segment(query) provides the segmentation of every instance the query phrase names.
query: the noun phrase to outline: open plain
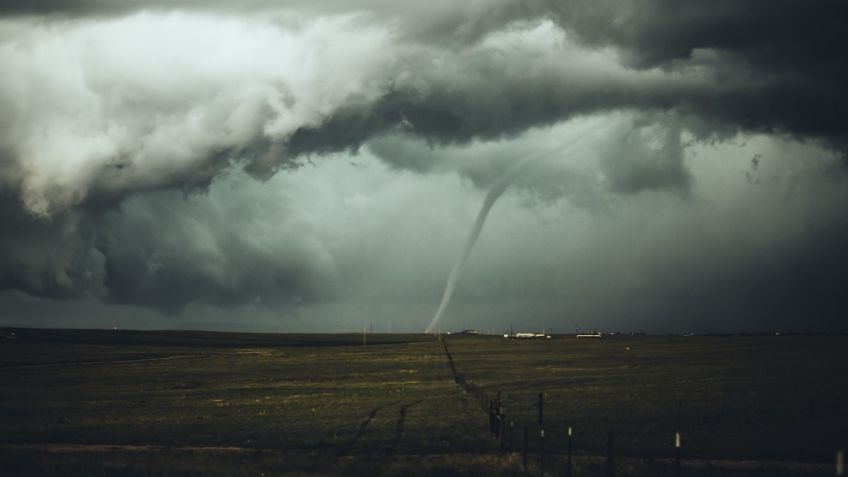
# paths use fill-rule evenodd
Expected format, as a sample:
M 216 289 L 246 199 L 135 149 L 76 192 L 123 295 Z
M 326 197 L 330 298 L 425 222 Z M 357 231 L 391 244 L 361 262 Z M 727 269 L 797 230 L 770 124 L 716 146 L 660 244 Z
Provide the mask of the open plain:
M 574 475 L 604 475 L 610 428 L 613 432 L 616 475 L 674 475 L 674 432 L 680 432 L 683 475 L 833 475 L 835 451 L 844 447 L 848 420 L 848 342 L 844 336 L 668 337 L 616 336 L 590 341 L 564 337 L 542 340 L 511 340 L 489 337 L 371 334 L 365 347 L 359 334 L 320 335 L 1 329 L 0 356 L 0 475 L 538 475 L 540 470 L 538 396 L 544 397 L 546 475 L 566 475 L 567 426 L 573 430 Z M 499 391 L 506 410 L 503 439 L 492 438 L 485 407 Z M 528 464 L 523 463 L 524 427 L 527 431 Z

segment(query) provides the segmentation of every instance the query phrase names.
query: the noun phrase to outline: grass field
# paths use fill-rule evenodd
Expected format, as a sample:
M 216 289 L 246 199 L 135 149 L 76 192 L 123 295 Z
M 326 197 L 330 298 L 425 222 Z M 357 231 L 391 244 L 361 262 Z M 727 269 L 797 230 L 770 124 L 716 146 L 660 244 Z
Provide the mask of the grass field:
M 360 335 L 300 335 L 1 329 L 0 352 L 0 475 L 513 475 L 538 474 L 538 456 L 531 455 L 525 472 L 519 452 L 503 452 L 488 433 L 488 420 L 476 395 L 455 384 L 442 342 L 425 335 L 371 335 L 364 347 Z M 683 433 L 685 475 L 833 475 L 832 459 L 848 420 L 848 340 L 844 337 L 615 337 L 594 342 L 569 339 L 507 341 L 496 337 L 448 337 L 446 342 L 457 372 L 491 395 L 500 390 L 515 429 L 529 428 L 531 454 L 538 448 L 537 393 L 544 394 L 548 475 L 564 475 L 565 422 L 574 427 L 575 475 L 603 475 L 607 430 L 615 427 L 618 475 L 671 475 L 673 432 Z M 514 431 L 514 450 L 521 449 L 521 432 Z
M 686 452 L 690 457 L 819 461 L 828 461 L 843 438 L 848 416 L 848 351 L 845 337 L 616 337 L 600 340 L 529 340 L 464 339 L 447 341 L 458 370 L 491 394 L 500 391 L 511 421 L 538 429 L 537 409 L 538 393 L 544 394 L 546 431 L 552 449 L 563 449 L 566 424 L 573 425 L 575 445 L 584 450 L 604 451 L 609 427 L 616 429 L 616 446 L 623 455 L 673 455 L 674 432 L 680 431 Z

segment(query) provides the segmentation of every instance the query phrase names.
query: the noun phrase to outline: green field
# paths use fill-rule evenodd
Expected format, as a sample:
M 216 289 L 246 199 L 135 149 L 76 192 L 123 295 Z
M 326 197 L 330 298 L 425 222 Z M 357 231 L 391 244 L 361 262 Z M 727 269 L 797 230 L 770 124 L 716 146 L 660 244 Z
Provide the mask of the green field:
M 0 475 L 539 475 L 537 394 L 544 394 L 547 475 L 564 475 L 565 425 L 574 427 L 575 475 L 603 475 L 608 429 L 614 427 L 617 475 L 673 475 L 673 434 L 682 433 L 684 475 L 832 475 L 835 450 L 844 445 L 848 418 L 848 338 L 839 336 L 726 337 L 614 337 L 593 341 L 566 339 L 511 341 L 493 337 L 447 337 L 445 342 L 423 335 L 370 335 L 364 347 L 361 335 L 307 335 L 0 329 Z M 468 390 L 478 388 L 489 396 L 500 390 L 513 429 L 511 453 L 507 433 L 502 447 L 490 436 L 479 394 Z M 528 468 L 522 468 L 523 426 L 528 426 Z M 457 384 L 448 363 L 446 348 L 464 385 Z

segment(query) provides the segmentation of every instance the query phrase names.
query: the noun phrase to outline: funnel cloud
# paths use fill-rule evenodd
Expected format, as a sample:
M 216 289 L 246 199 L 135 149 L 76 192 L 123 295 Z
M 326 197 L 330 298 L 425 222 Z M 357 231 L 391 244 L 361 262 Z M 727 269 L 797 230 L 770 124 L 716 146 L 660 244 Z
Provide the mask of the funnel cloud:
M 424 333 L 432 333 L 436 328 L 449 303 L 466 262 L 485 224 L 488 215 L 492 207 L 513 181 L 527 168 L 538 162 L 551 156 L 555 152 L 544 152 L 532 157 L 526 158 L 513 166 L 497 179 L 489 188 L 480 210 L 477 215 L 465 244 L 456 262 L 450 272 L 442 298 L 436 313 Z M 573 149 L 583 137 L 578 137 L 567 149 Z

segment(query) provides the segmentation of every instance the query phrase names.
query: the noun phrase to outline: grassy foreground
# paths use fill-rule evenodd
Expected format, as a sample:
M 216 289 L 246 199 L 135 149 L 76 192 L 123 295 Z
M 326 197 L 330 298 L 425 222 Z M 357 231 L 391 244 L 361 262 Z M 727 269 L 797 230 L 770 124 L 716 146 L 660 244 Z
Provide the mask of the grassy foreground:
M 441 341 L 422 335 L 371 335 L 363 348 L 360 335 L 261 335 L 182 332 L 136 332 L 3 330 L 0 336 L 0 475 L 526 475 L 519 452 L 502 452 L 488 434 L 488 422 L 477 397 L 455 384 Z M 722 338 L 619 338 L 590 342 L 567 340 L 526 341 L 449 337 L 447 343 L 457 371 L 491 394 L 500 390 L 515 428 L 530 427 L 528 472 L 538 476 L 536 394 L 544 393 L 548 475 L 564 475 L 564 423 L 575 429 L 575 475 L 603 475 L 606 431 L 615 426 L 618 475 L 673 475 L 670 445 L 675 429 L 683 433 L 687 475 L 833 475 L 832 457 L 848 418 L 848 341 L 843 337 Z M 520 450 L 521 436 L 515 431 L 514 450 Z
M 468 338 L 447 340 L 457 371 L 492 396 L 500 390 L 510 420 L 518 427 L 528 426 L 534 439 L 538 432 L 538 393 L 543 393 L 546 443 L 551 452 L 563 452 L 567 425 L 573 428 L 573 445 L 580 450 L 604 454 L 610 428 L 614 429 L 617 455 L 674 456 L 674 432 L 680 432 L 686 457 L 706 459 L 750 459 L 811 462 L 829 462 L 839 447 L 844 446 L 848 421 L 848 343 L 845 336 L 718 337 L 613 337 L 598 340 L 515 340 Z

